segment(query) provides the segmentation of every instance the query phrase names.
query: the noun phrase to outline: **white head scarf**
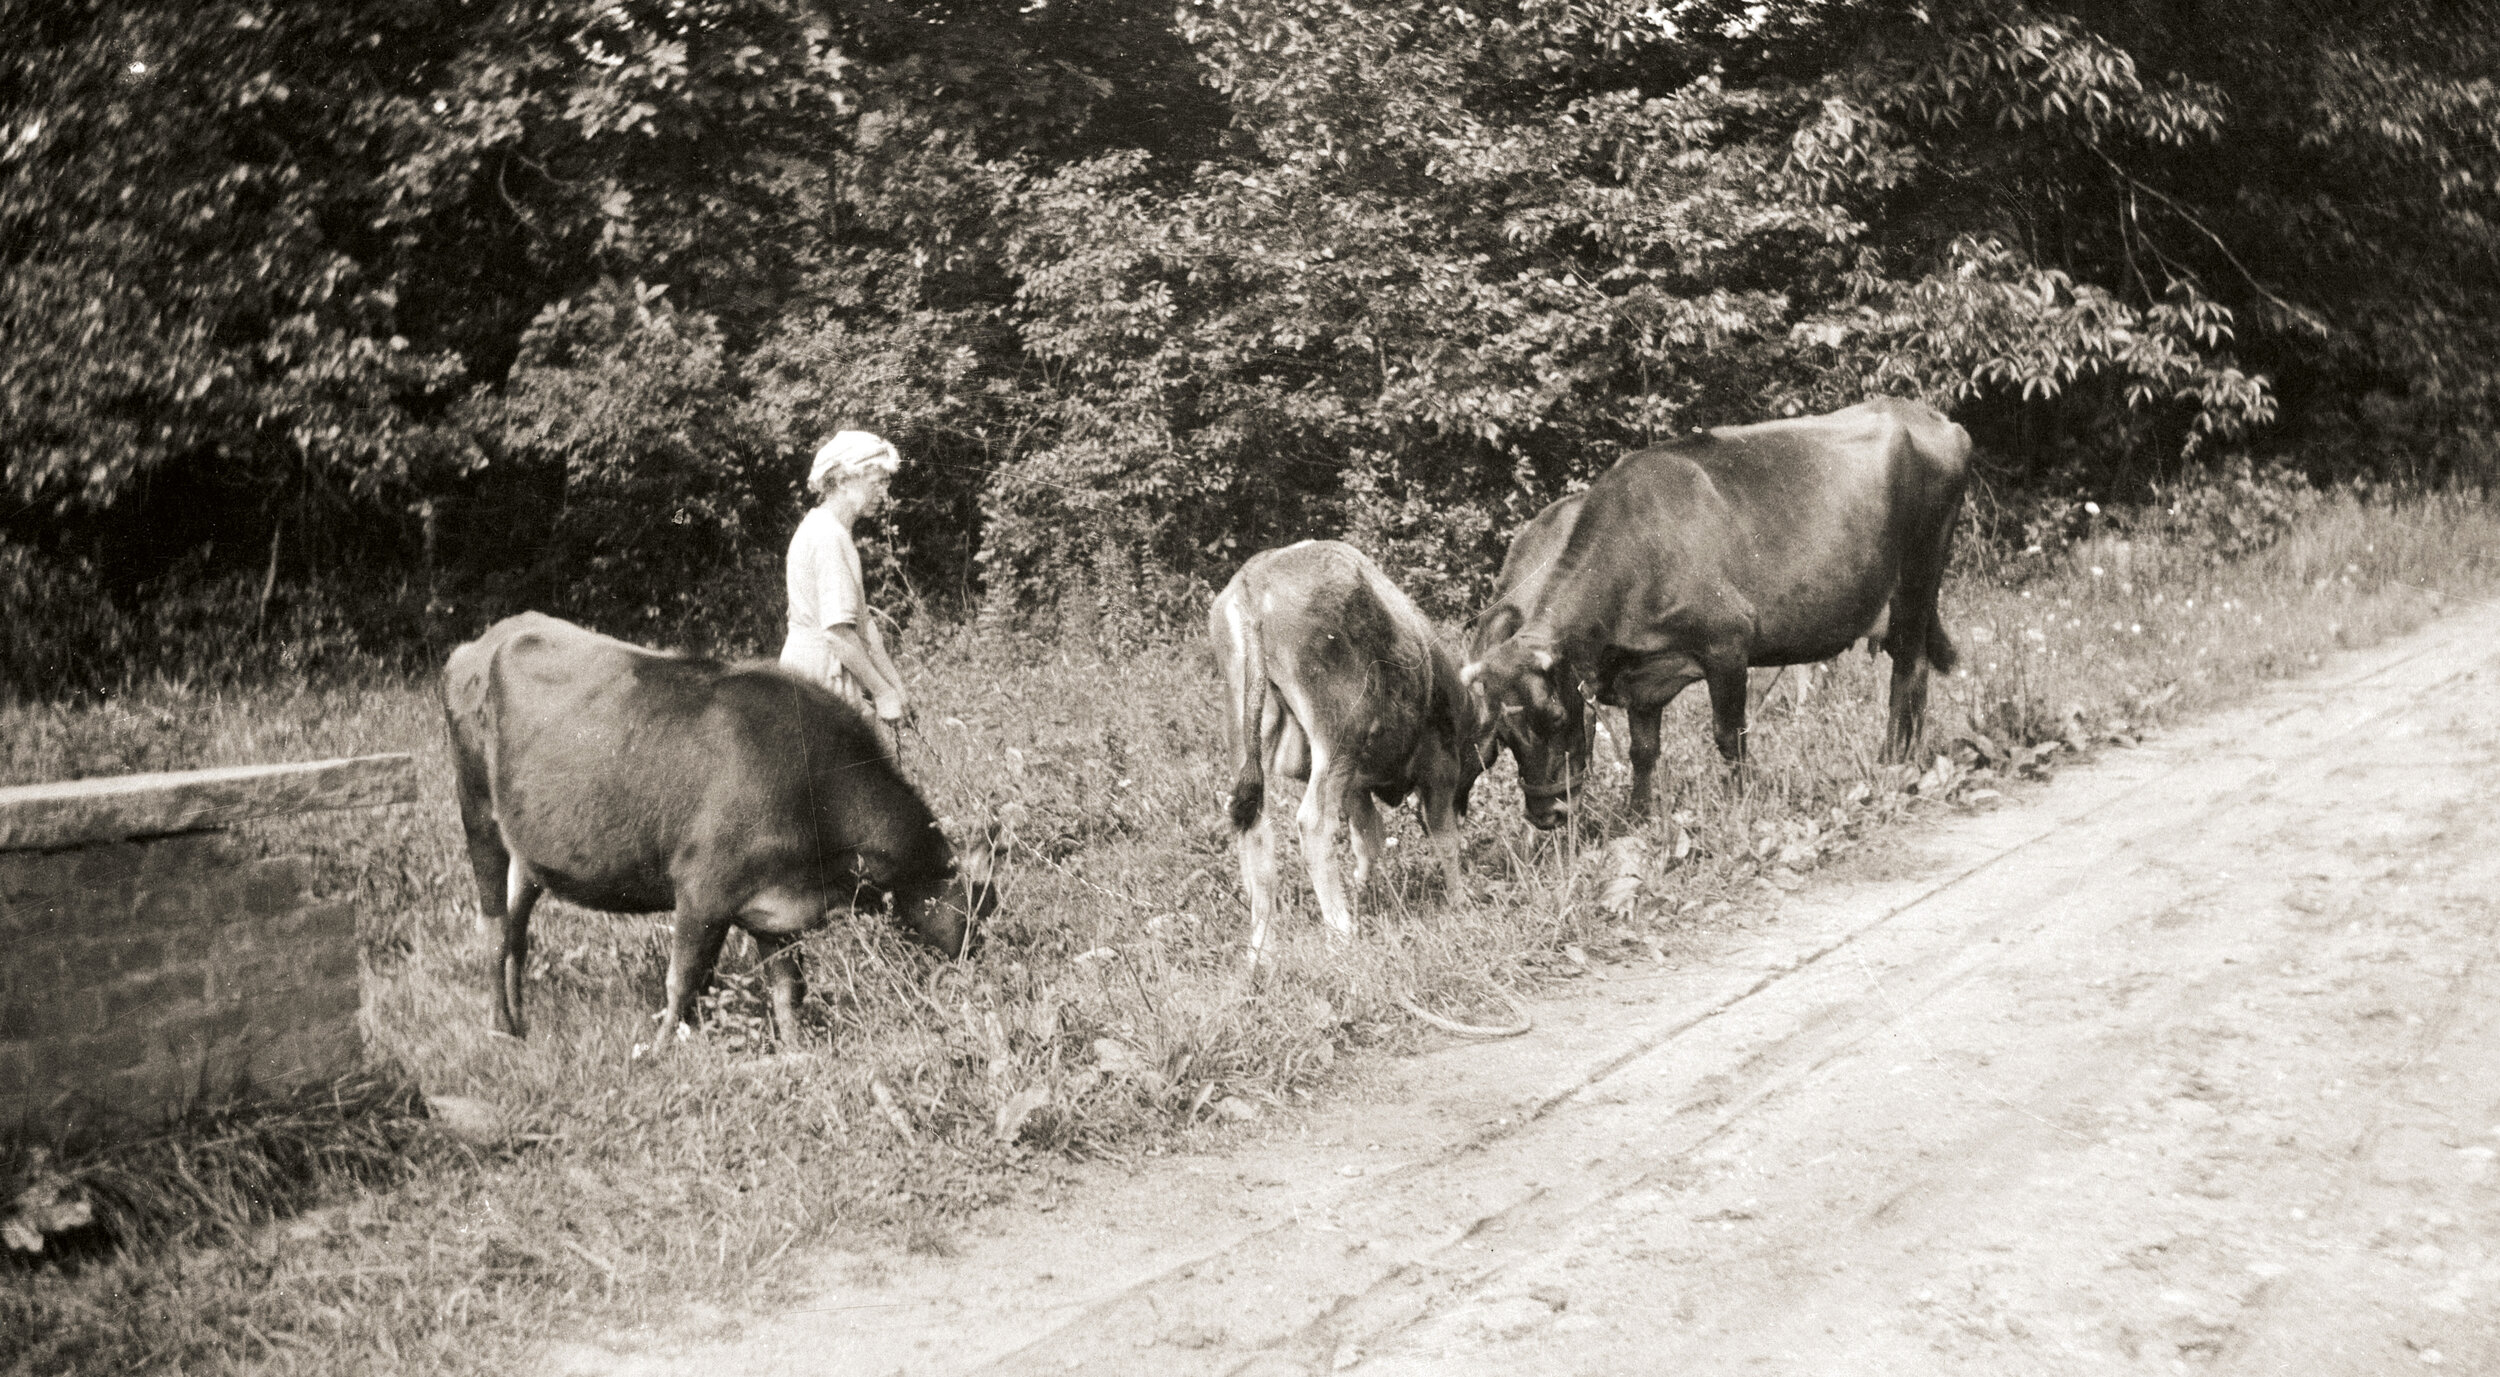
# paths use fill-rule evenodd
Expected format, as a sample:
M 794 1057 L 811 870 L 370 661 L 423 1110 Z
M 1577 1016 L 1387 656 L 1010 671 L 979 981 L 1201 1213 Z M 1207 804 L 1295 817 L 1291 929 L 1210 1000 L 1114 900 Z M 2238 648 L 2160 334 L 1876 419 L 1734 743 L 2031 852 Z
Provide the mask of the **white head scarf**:
M 808 488 L 818 492 L 829 491 L 835 482 L 879 473 L 890 476 L 899 469 L 901 459 L 895 448 L 876 434 L 863 431 L 842 431 L 825 444 L 815 455 L 808 480 Z

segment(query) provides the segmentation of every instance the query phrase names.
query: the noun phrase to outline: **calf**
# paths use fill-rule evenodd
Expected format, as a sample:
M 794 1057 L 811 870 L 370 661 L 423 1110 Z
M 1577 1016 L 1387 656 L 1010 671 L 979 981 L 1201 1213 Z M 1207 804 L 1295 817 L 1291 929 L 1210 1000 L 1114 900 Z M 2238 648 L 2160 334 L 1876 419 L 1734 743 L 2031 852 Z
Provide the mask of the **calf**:
M 1227 690 L 1225 726 L 1234 779 L 1229 807 L 1252 911 L 1249 960 L 1265 961 L 1277 861 L 1264 795 L 1269 774 L 1309 781 L 1295 818 L 1325 923 L 1339 937 L 1353 934 L 1353 914 L 1333 851 L 1340 820 L 1350 823 L 1357 894 L 1365 887 L 1384 843 L 1379 803 L 1394 807 L 1410 793 L 1418 794 L 1425 828 L 1441 853 L 1450 894 L 1459 894 L 1458 825 L 1479 767 L 1476 719 L 1453 662 L 1418 609 L 1367 556 L 1341 542 L 1317 541 L 1259 553 L 1244 565 L 1210 609 L 1210 635 Z

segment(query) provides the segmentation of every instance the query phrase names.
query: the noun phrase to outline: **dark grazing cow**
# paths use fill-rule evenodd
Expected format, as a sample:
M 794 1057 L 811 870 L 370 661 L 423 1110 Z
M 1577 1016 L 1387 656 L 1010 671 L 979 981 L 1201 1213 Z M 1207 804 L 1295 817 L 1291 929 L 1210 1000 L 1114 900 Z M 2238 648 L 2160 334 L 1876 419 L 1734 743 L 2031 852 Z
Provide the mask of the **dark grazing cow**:
M 1479 765 L 1472 703 L 1426 618 L 1368 557 L 1340 541 L 1310 541 L 1259 554 L 1244 565 L 1210 608 L 1210 635 L 1227 690 L 1225 727 L 1234 778 L 1230 807 L 1253 917 L 1248 956 L 1254 965 L 1264 960 L 1276 878 L 1275 846 L 1264 793 L 1270 774 L 1310 781 L 1295 818 L 1324 921 L 1336 935 L 1352 936 L 1353 915 L 1333 850 L 1341 818 L 1350 824 L 1358 895 L 1384 845 L 1378 803 L 1394 807 L 1411 792 L 1419 796 L 1424 825 L 1442 856 L 1450 894 L 1460 893 L 1458 830 Z
M 1550 678 L 1555 721 L 1533 720 L 1516 704 L 1496 708 L 1485 698 L 1483 720 L 1490 733 L 1482 756 L 1489 769 L 1504 748 L 1513 754 L 1531 822 L 1542 829 L 1555 826 L 1567 815 L 1569 791 L 1588 773 L 1596 723 L 1577 674 L 1561 673 Z M 1536 608 L 1579 515 L 1585 494 L 1573 494 L 1550 504 L 1524 525 L 1511 541 L 1496 582 L 1493 602 L 1476 620 L 1469 642 L 1470 665 L 1515 633 Z
M 1627 457 L 1578 497 L 1546 509 L 1515 543 L 1503 574 L 1509 593 L 1484 620 L 1464 676 L 1519 757 L 1530 822 L 1551 828 L 1568 816 L 1567 798 L 1587 766 L 1587 712 L 1577 685 L 1591 685 L 1599 702 L 1626 707 L 1633 767 L 1631 809 L 1642 816 L 1650 804 L 1663 706 L 1696 679 L 1709 686 L 1718 749 L 1731 761 L 1744 755 L 1747 667 L 1811 663 L 1833 657 L 1861 637 L 1879 640 L 1892 659 L 1887 758 L 1908 757 L 1921 734 L 1929 666 L 1949 670 L 1957 658 L 1935 608 L 1953 528 L 1962 507 L 1970 442 L 1962 428 L 1923 404 L 1881 397 L 1832 414 L 1701 432 Z M 1549 544 L 1566 524 L 1569 531 L 1549 561 L 1530 544 Z
M 444 695 L 462 816 L 483 913 L 503 928 L 494 1013 L 498 1030 L 520 1037 L 530 914 L 543 892 L 601 911 L 676 911 L 659 1040 L 689 1021 L 732 925 L 749 931 L 765 955 L 777 1030 L 789 1040 L 803 988 L 793 943 L 836 910 L 887 907 L 936 948 L 957 956 L 969 950 L 973 920 L 993 904 L 986 845 L 969 850 L 960 869 L 930 810 L 897 770 L 864 717 L 826 690 L 766 664 L 735 666 L 646 650 L 534 612 L 505 619 L 452 653 L 445 670 Z

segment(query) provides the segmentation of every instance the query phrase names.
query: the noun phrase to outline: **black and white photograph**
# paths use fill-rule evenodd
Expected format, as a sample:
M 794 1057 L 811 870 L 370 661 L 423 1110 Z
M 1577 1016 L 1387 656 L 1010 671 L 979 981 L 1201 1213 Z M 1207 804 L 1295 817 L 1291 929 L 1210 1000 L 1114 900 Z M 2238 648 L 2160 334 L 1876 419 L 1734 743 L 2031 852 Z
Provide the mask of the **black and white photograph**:
M 0 1377 L 2167 1377 L 2500 1374 L 2500 5 L 2372 0 L 0 0 Z

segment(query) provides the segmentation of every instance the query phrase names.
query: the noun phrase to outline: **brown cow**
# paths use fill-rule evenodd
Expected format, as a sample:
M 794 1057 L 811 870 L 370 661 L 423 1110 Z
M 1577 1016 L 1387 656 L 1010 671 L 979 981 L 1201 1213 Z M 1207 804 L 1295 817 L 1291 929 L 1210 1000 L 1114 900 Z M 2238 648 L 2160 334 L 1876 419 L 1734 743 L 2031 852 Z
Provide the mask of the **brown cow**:
M 451 654 L 443 687 L 463 821 L 484 916 L 500 923 L 503 938 L 495 1002 L 497 1030 L 520 1037 L 530 915 L 542 892 L 608 912 L 676 911 L 660 1039 L 689 1022 L 732 925 L 750 932 L 765 955 L 777 1030 L 792 1038 L 803 987 L 793 944 L 836 911 L 887 909 L 942 952 L 967 953 L 975 917 L 993 906 L 987 845 L 975 845 L 959 867 L 931 812 L 897 770 L 867 720 L 828 690 L 766 664 L 738 666 L 651 651 L 533 612 L 506 619 Z
M 1706 431 L 1628 456 L 1590 486 L 1550 561 L 1513 549 L 1513 563 L 1541 576 L 1533 590 L 1498 603 L 1478 632 L 1476 657 L 1462 673 L 1515 750 L 1525 741 L 1535 756 L 1519 754 L 1530 822 L 1545 828 L 1560 824 L 1588 757 L 1580 684 L 1627 710 L 1633 767 L 1631 810 L 1645 815 L 1652 796 L 1662 708 L 1696 679 L 1709 685 L 1718 749 L 1731 761 L 1744 755 L 1747 668 L 1821 662 L 1863 637 L 1879 639 L 1893 660 L 1886 756 L 1909 756 L 1921 732 L 1929 668 L 1951 669 L 1956 654 L 1935 610 L 1952 531 L 1962 507 L 1970 443 L 1965 431 L 1926 405 L 1881 397 L 1833 414 Z M 1559 533 L 1558 504 L 1539 516 L 1545 540 Z
M 1358 896 L 1384 845 L 1378 803 L 1394 807 L 1411 792 L 1418 795 L 1425 828 L 1441 852 L 1450 894 L 1460 893 L 1458 830 L 1478 768 L 1476 720 L 1453 661 L 1422 614 L 1370 559 L 1341 541 L 1310 541 L 1258 554 L 1245 564 L 1210 608 L 1210 635 L 1227 688 L 1226 736 L 1235 775 L 1230 807 L 1253 917 L 1248 956 L 1254 965 L 1265 959 L 1276 872 L 1275 844 L 1264 801 L 1267 775 L 1309 780 L 1296 819 L 1324 921 L 1338 937 L 1351 937 L 1354 918 L 1333 850 L 1341 818 L 1350 824 Z

